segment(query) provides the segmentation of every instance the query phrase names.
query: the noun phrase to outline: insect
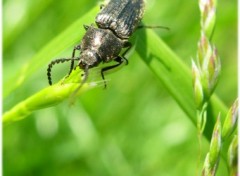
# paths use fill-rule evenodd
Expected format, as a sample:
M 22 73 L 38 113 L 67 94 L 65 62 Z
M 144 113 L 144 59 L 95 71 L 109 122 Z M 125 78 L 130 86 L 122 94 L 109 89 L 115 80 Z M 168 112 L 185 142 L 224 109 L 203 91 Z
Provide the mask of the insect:
M 125 56 L 130 49 L 132 45 L 128 40 L 134 31 L 138 28 L 144 12 L 144 4 L 143 0 L 112 0 L 105 6 L 101 6 L 101 11 L 97 14 L 95 19 L 96 27 L 93 24 L 89 26 L 84 25 L 86 32 L 82 39 L 81 43 L 74 47 L 71 58 L 64 58 L 55 60 L 50 63 L 47 70 L 48 81 L 50 85 L 52 84 L 51 73 L 52 66 L 56 64 L 70 61 L 71 63 L 70 70 L 68 74 L 69 76 L 74 68 L 74 61 L 78 61 L 77 66 L 84 71 L 84 77 L 82 81 L 81 85 L 87 80 L 89 69 L 97 66 L 101 63 L 107 63 L 113 61 L 117 62 L 115 65 L 103 67 L 101 70 L 101 75 L 106 87 L 104 73 L 109 70 L 119 66 L 125 61 L 127 65 L 128 62 Z M 80 57 L 75 57 L 75 53 L 78 49 L 80 52 Z M 123 53 L 120 56 L 121 49 L 125 49 Z

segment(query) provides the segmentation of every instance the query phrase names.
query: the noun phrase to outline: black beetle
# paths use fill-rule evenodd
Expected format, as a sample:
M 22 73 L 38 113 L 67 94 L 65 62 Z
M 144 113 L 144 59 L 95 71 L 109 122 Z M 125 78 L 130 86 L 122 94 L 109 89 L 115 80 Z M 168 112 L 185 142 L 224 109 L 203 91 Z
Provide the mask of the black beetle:
M 144 12 L 144 4 L 143 0 L 112 0 L 105 6 L 101 6 L 101 11 L 97 15 L 95 21 L 98 27 L 84 25 L 86 32 L 82 39 L 81 43 L 73 48 L 72 58 L 66 59 L 68 58 L 59 59 L 52 61 L 48 66 L 47 72 L 49 84 L 52 85 L 51 74 L 51 69 L 54 64 L 62 62 L 71 61 L 71 65 L 69 75 L 70 75 L 74 67 L 74 61 L 78 61 L 78 66 L 85 71 L 84 78 L 81 85 L 85 82 L 88 76 L 88 71 L 90 68 L 98 66 L 100 62 L 107 63 L 113 61 L 113 60 L 117 62 L 117 64 L 110 66 L 105 67 L 101 69 L 101 75 L 103 80 L 105 80 L 104 76 L 104 72 L 108 70 L 112 69 L 122 64 L 124 60 L 128 63 L 127 59 L 125 58 L 125 54 L 128 52 L 132 45 L 128 40 L 134 31 L 138 28 Z M 80 57 L 75 57 L 76 50 L 80 50 Z M 120 57 L 120 53 L 123 48 L 127 48 L 126 49 Z M 105 85 L 106 88 L 106 82 Z

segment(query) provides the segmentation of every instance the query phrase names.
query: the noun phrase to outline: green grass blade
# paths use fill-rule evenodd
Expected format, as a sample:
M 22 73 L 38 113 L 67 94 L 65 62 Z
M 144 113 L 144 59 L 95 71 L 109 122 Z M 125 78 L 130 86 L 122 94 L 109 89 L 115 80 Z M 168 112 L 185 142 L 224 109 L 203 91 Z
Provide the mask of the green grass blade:
M 71 74 L 69 77 L 65 78 L 58 83 L 41 90 L 35 94 L 24 100 L 19 103 L 12 108 L 8 111 L 3 114 L 2 120 L 4 125 L 15 121 L 20 120 L 25 118 L 34 112 L 34 111 L 54 106 L 69 98 L 70 98 L 70 103 L 75 100 L 75 98 L 79 95 L 84 91 L 96 86 L 98 82 L 94 83 L 86 83 L 80 87 L 79 92 L 74 92 L 78 89 L 81 82 L 80 77 L 81 79 L 80 75 L 83 74 L 83 70 L 75 69 Z
M 183 110 L 196 125 L 196 109 L 193 94 L 192 81 L 191 70 L 186 65 L 152 30 L 141 30 L 138 34 L 136 49 L 140 56 L 149 68 L 161 82 Z M 216 95 L 212 95 L 211 101 L 209 109 L 210 113 L 208 117 L 213 117 L 208 119 L 205 135 L 210 139 L 212 130 L 216 119 L 219 112 L 221 112 L 223 115 L 227 113 L 227 107 L 218 99 Z
M 28 78 L 38 70 L 43 68 L 43 67 L 47 68 L 46 67 L 50 60 L 52 60 L 54 57 L 65 49 L 77 43 L 83 35 L 85 31 L 83 27 L 82 28 L 83 24 L 91 24 L 94 19 L 95 15 L 99 9 L 99 7 L 96 7 L 90 11 L 85 15 L 81 17 L 64 31 L 51 41 L 41 50 L 27 63 L 18 71 L 16 73 L 14 77 L 6 81 L 3 85 L 4 85 L 3 90 L 4 90 L 3 95 L 4 99 L 7 96 L 14 90 L 18 87 L 22 85 Z
M 44 11 L 49 6 L 54 2 L 53 0 L 49 0 L 47 1 L 40 1 L 36 3 L 38 4 L 34 3 L 28 4 L 26 8 L 25 6 L 25 12 L 23 17 L 20 18 L 23 20 L 18 20 L 18 22 L 10 27 L 10 29 L 2 31 L 4 32 L 3 39 L 3 48 L 4 52 L 13 44 L 16 39 L 22 32 L 23 31 L 40 16 L 41 16 Z M 22 8 L 24 8 L 23 6 Z M 4 25 L 3 27 L 5 27 Z

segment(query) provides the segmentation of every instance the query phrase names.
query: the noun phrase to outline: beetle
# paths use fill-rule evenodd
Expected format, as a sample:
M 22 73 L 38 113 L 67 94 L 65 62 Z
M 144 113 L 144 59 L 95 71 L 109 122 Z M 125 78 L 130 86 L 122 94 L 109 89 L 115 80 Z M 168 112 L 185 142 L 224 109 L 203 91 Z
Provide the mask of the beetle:
M 104 82 L 104 87 L 106 87 L 104 72 L 119 66 L 125 61 L 127 65 L 128 62 L 125 56 L 130 49 L 132 45 L 128 40 L 132 33 L 137 29 L 142 18 L 144 13 L 144 0 L 112 0 L 105 6 L 101 6 L 101 11 L 97 14 L 95 19 L 96 27 L 93 24 L 89 26 L 84 25 L 86 32 L 82 39 L 81 43 L 74 47 L 71 58 L 64 58 L 55 60 L 51 62 L 48 66 L 47 72 L 48 80 L 49 84 L 52 85 L 51 72 L 53 65 L 60 63 L 71 61 L 70 70 L 68 74 L 69 76 L 74 68 L 74 61 L 78 61 L 77 66 L 84 71 L 84 77 L 82 82 L 80 86 L 85 82 L 88 76 L 89 69 L 97 66 L 101 63 L 107 63 L 113 61 L 118 62 L 114 65 L 101 68 L 101 75 Z M 80 52 L 80 57 L 75 57 L 75 53 L 78 49 Z M 119 54 L 124 47 L 125 51 L 121 55 Z

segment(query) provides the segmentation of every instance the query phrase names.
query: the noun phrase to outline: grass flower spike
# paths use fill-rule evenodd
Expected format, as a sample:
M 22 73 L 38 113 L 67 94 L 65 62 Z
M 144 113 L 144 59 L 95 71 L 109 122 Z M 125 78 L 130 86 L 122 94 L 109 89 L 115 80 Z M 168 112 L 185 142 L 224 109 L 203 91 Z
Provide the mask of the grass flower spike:
M 238 174 L 238 137 L 239 136 L 235 135 L 230 145 L 228 152 L 228 162 L 230 170 L 230 176 L 237 176 Z
M 217 173 L 216 172 L 218 165 L 220 156 L 221 146 L 221 126 L 220 115 L 219 115 L 216 123 L 214 129 L 212 136 L 212 137 L 210 145 L 209 153 L 207 155 L 205 160 L 204 165 L 202 172 L 202 176 L 213 176 Z
M 204 98 L 206 102 L 210 97 L 215 88 L 218 81 L 219 73 L 220 75 L 221 65 L 220 60 L 218 56 L 217 51 L 215 47 L 211 45 L 207 38 L 203 35 L 200 40 L 198 46 L 197 60 L 199 72 L 200 72 L 200 76 L 201 84 L 203 88 L 204 94 Z
M 238 116 L 238 99 L 237 99 L 232 106 L 228 112 L 227 117 L 226 115 L 225 121 L 223 125 L 223 129 L 222 134 L 223 139 L 227 139 L 232 133 L 236 128 L 237 124 Z
M 199 4 L 201 15 L 201 28 L 203 33 L 210 39 L 213 32 L 214 29 L 216 16 L 216 12 L 217 0 L 199 0 Z
M 193 83 L 194 93 L 195 97 L 195 101 L 197 108 L 197 109 L 201 109 L 202 105 L 203 107 L 204 98 L 203 87 L 201 81 L 200 71 L 199 69 L 193 60 L 192 61 L 192 67 Z
M 219 75 L 221 70 L 221 65 L 220 60 L 218 56 L 216 48 L 210 43 L 211 36 L 214 28 L 216 15 L 216 7 L 217 3 L 216 0 L 199 0 L 199 5 L 201 17 L 200 21 L 201 27 L 201 33 L 200 31 L 201 36 L 198 44 L 197 57 L 196 62 L 192 61 L 193 84 L 195 101 L 197 110 L 197 122 L 198 130 L 200 134 L 204 131 L 206 119 L 207 119 L 206 114 L 207 114 L 206 110 L 208 105 L 208 101 L 212 94 L 217 84 Z

